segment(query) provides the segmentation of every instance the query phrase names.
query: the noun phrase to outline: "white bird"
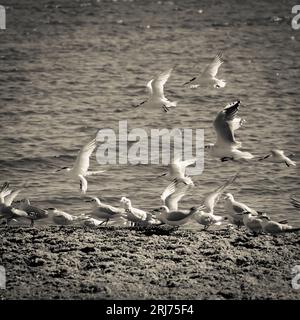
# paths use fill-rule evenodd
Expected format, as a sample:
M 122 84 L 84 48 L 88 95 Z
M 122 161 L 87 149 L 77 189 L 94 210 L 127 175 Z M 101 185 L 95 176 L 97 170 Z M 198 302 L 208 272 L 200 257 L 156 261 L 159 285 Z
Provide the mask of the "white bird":
M 243 225 L 244 212 L 249 212 L 252 216 L 256 216 L 259 214 L 255 210 L 242 203 L 236 201 L 231 193 L 227 193 L 225 196 L 225 209 L 228 215 L 229 219 L 229 221 L 233 224 L 237 225 L 239 227 Z
M 184 84 L 185 85 L 189 84 L 196 81 L 197 79 L 197 84 L 189 86 L 191 87 L 189 88 L 196 88 L 209 85 L 213 85 L 216 88 L 222 88 L 226 86 L 226 82 L 225 80 L 221 80 L 216 78 L 218 71 L 219 67 L 223 64 L 222 54 L 218 53 L 214 58 L 213 60 L 204 70 L 199 76 L 193 78 Z
M 63 211 L 61 211 L 55 208 L 52 207 L 47 209 L 48 212 L 51 216 L 54 223 L 58 225 L 70 225 L 74 223 L 75 221 L 79 219 L 79 217 L 72 215 Z
M 113 220 L 121 218 L 125 213 L 125 210 L 122 208 L 117 208 L 108 204 L 103 203 L 99 198 L 95 197 L 91 197 L 91 199 L 90 200 L 86 200 L 86 202 L 92 202 L 93 204 L 93 209 L 91 213 L 92 216 L 98 219 L 104 220 L 102 222 L 102 223 L 106 222 L 106 226 L 109 221 L 109 220 L 113 219 Z
M 26 218 L 28 218 L 31 222 L 31 227 L 33 227 L 35 219 L 36 220 L 38 220 L 43 219 L 48 217 L 48 213 L 47 211 L 31 205 L 29 200 L 28 199 L 24 199 L 20 201 L 20 203 L 18 209 L 25 211 L 27 214 Z
M 83 220 L 83 225 L 87 226 L 88 227 L 92 227 L 90 228 L 101 226 L 99 225 L 103 224 L 103 221 L 90 217 L 87 217 L 87 218 Z
M 195 185 L 190 177 L 186 175 L 186 168 L 189 166 L 194 164 L 197 160 L 197 158 L 192 158 L 186 160 L 174 159 L 173 162 L 168 165 L 168 172 L 164 173 L 158 177 L 164 176 L 168 176 L 172 178 L 172 179 L 176 179 L 177 181 L 181 181 L 188 185 Z
M 241 146 L 241 142 L 237 141 L 234 134 L 236 130 L 241 127 L 245 120 L 236 117 L 240 105 L 240 101 L 235 101 L 235 102 L 228 104 L 223 110 L 219 112 L 213 123 L 217 136 L 217 140 L 215 144 L 209 144 L 204 147 L 213 156 L 221 159 L 221 161 L 234 160 L 249 160 L 254 157 L 251 153 L 238 150 Z
M 143 210 L 135 208 L 132 205 L 131 200 L 125 197 L 122 197 L 120 201 L 125 209 L 125 216 L 129 222 L 130 221 L 136 223 L 146 222 L 150 217 L 149 213 Z
M 170 108 L 175 107 L 176 107 L 177 103 L 176 101 L 172 102 L 167 99 L 164 94 L 164 86 L 171 74 L 172 70 L 173 69 L 169 69 L 148 82 L 147 84 L 147 88 L 149 93 L 149 98 L 146 100 L 135 106 L 136 107 L 142 106 L 143 105 L 151 110 L 154 108 L 162 108 L 164 112 L 168 112 Z
M 174 211 L 170 211 L 167 206 L 163 206 L 159 208 L 159 212 L 156 212 L 156 218 L 162 222 L 168 225 L 175 226 L 179 226 L 187 223 L 197 211 L 202 208 L 193 207 L 187 212 L 179 210 Z
M 287 224 L 280 223 L 280 222 L 273 221 L 267 216 L 263 215 L 261 216 L 262 224 L 262 228 L 264 232 L 271 234 L 277 234 L 289 232 L 295 232 L 300 231 L 300 227 L 293 227 Z
M 243 214 L 243 223 L 246 228 L 251 232 L 255 234 L 261 233 L 263 231 L 262 224 L 263 221 L 262 220 L 263 215 L 258 216 L 256 215 L 253 216 L 250 212 L 245 211 Z
M 221 196 L 228 186 L 230 186 L 236 179 L 238 175 L 239 174 L 236 174 L 222 185 L 213 191 L 208 193 L 205 197 L 203 201 L 202 206 L 204 206 L 205 210 L 199 211 L 199 210 L 195 213 L 193 217 L 195 221 L 202 225 L 204 225 L 204 229 L 206 230 L 212 225 L 220 225 L 224 219 L 224 217 L 215 215 L 214 213 L 214 209 Z
M 163 192 L 161 196 L 161 200 L 162 200 L 164 206 L 166 206 L 169 210 L 170 211 L 177 211 L 178 209 L 178 203 L 186 193 L 191 187 L 191 184 L 185 184 L 179 181 L 175 180 L 170 184 L 169 184 Z
M 265 160 L 267 159 L 268 161 L 276 163 L 285 163 L 288 167 L 292 166 L 296 166 L 296 162 L 293 161 L 288 157 L 292 156 L 294 155 L 292 154 L 288 156 L 285 155 L 283 150 L 273 149 L 270 153 L 263 157 L 259 159 L 260 161 Z
M 74 165 L 72 168 L 66 167 L 60 168 L 62 169 L 57 170 L 57 172 L 62 171 L 66 172 L 69 177 L 76 180 L 79 179 L 80 181 L 80 189 L 83 194 L 85 194 L 87 190 L 88 185 L 87 181 L 85 177 L 88 176 L 99 174 L 104 172 L 103 170 L 101 171 L 88 171 L 89 165 L 90 157 L 92 153 L 96 147 L 96 139 L 94 139 L 89 142 L 83 146 L 79 152 Z

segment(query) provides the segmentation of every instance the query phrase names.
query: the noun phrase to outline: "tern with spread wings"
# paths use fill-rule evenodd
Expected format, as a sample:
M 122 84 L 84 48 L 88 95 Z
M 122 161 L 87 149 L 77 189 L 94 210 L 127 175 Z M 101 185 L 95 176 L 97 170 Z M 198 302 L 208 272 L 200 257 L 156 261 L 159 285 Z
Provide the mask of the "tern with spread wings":
M 169 69 L 148 82 L 147 85 L 147 89 L 149 94 L 149 98 L 146 100 L 135 106 L 136 107 L 144 106 L 145 107 L 151 109 L 162 108 L 163 111 L 168 112 L 170 108 L 176 107 L 177 103 L 176 101 L 172 102 L 167 99 L 164 94 L 164 86 L 171 75 L 172 69 Z
M 67 173 L 67 175 L 71 178 L 76 180 L 79 179 L 80 183 L 80 189 L 83 194 L 85 194 L 87 190 L 88 184 L 86 177 L 89 176 L 99 174 L 104 172 L 104 170 L 100 171 L 88 171 L 89 166 L 90 162 L 90 157 L 92 153 L 96 147 L 96 139 L 94 139 L 89 142 L 83 146 L 79 152 L 74 165 L 72 168 L 68 167 L 64 167 L 56 171 L 58 172 L 62 171 Z
M 194 77 L 185 83 L 184 82 L 184 86 L 192 83 L 196 83 L 190 86 L 190 88 L 194 88 L 203 87 L 211 85 L 216 88 L 222 88 L 226 86 L 226 82 L 225 80 L 216 78 L 218 71 L 220 67 L 223 63 L 222 54 L 218 53 L 214 58 L 213 60 L 204 70 L 199 76 Z

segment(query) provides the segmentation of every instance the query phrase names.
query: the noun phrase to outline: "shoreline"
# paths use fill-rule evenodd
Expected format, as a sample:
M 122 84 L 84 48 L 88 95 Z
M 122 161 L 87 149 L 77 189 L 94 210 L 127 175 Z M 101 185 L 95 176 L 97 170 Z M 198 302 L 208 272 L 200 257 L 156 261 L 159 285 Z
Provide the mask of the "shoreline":
M 45 226 L 36 228 L 12 227 L 0 227 L 1 238 L 0 262 L 6 269 L 6 290 L 0 290 L 0 300 L 22 299 L 175 299 L 300 299 L 300 290 L 292 289 L 292 268 L 300 264 L 299 246 L 300 242 L 300 233 L 284 234 L 275 236 L 265 235 L 255 236 L 247 234 L 244 229 L 225 229 L 205 231 L 201 230 L 175 229 L 165 227 L 147 228 L 102 227 L 95 229 L 91 229 L 78 226 Z

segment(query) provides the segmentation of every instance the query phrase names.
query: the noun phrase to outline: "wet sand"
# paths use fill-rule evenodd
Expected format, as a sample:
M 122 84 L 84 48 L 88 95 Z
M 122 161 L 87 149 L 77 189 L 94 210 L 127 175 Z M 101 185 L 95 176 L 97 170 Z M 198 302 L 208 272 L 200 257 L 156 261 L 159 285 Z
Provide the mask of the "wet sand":
M 144 229 L 104 227 L 96 229 L 86 229 L 80 226 L 61 227 L 52 226 L 34 228 L 14 227 L 1 227 L 0 264 L 6 268 L 7 281 L 5 290 L 0 290 L 0 299 L 300 299 L 300 290 L 292 289 L 291 281 L 294 276 L 290 270 L 300 262 L 299 250 L 300 234 L 289 234 L 274 236 L 263 235 L 257 236 L 249 235 L 243 230 L 213 230 L 209 231 L 180 229 L 176 230 L 165 227 L 157 227 L 153 229 Z

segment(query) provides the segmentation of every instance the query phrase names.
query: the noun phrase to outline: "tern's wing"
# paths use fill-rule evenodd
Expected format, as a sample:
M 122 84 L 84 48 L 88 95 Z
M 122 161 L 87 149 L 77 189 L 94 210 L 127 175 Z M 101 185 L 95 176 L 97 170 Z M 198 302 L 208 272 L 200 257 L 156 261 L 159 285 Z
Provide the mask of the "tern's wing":
M 219 68 L 222 64 L 224 62 L 222 59 L 222 54 L 220 53 L 218 53 L 214 58 L 212 62 L 204 69 L 202 76 L 209 76 L 212 78 L 214 78 L 217 74 Z
M 96 139 L 93 139 L 93 140 L 89 142 L 81 148 L 75 162 L 75 164 L 73 168 L 74 172 L 78 173 L 79 174 L 85 174 L 87 171 L 89 167 L 89 159 L 92 153 L 96 147 Z
M 0 189 L 0 201 L 1 203 L 5 203 L 5 202 L 4 198 L 8 196 L 8 195 L 13 191 L 9 189 L 9 183 L 7 182 L 5 182 Z
M 241 214 L 245 212 L 249 212 L 254 215 L 256 214 L 257 216 L 257 212 L 253 209 L 252 209 L 246 205 L 242 203 L 235 201 L 234 201 L 232 205 L 234 210 L 236 214 Z
M 223 144 L 240 145 L 240 143 L 235 140 L 234 132 L 237 128 L 236 121 L 237 120 L 236 116 L 238 112 L 240 101 L 236 101 L 226 106 L 223 110 L 219 112 L 213 124 L 216 132 L 217 134 L 217 143 L 218 145 Z
M 226 181 L 223 185 L 219 187 L 215 190 L 207 194 L 203 202 L 203 203 L 209 211 L 210 212 L 212 213 L 214 209 L 215 206 L 219 200 L 221 196 L 227 187 L 233 183 L 236 179 L 238 177 L 238 173 L 235 174 L 235 175 Z
M 164 203 L 169 209 L 170 211 L 174 211 L 178 210 L 178 203 L 186 193 L 187 191 L 191 186 L 180 182 L 173 181 L 164 191 L 161 197 Z
M 5 204 L 8 206 L 10 206 L 13 202 L 14 200 L 20 192 L 22 190 L 20 189 L 18 190 L 17 190 L 6 196 L 4 200 L 5 200 Z
M 153 95 L 154 95 L 158 97 L 164 97 L 164 86 L 171 74 L 172 70 L 173 69 L 170 69 L 162 73 L 155 78 L 153 80 L 151 84 L 152 88 Z
M 182 167 L 186 168 L 186 167 L 191 165 L 195 163 L 197 160 L 197 158 L 196 157 L 182 161 L 179 162 Z
M 184 160 L 182 161 L 178 159 L 175 159 L 173 163 L 171 163 L 169 167 L 171 177 L 172 176 L 177 177 L 182 175 L 185 176 L 185 171 L 187 166 L 189 166 L 193 164 L 197 161 L 197 158 L 192 158 L 190 159 Z
M 153 79 L 149 81 L 146 86 L 148 91 L 149 95 L 152 95 L 153 92 L 152 87 L 152 83 L 154 79 Z
M 113 215 L 111 216 L 123 214 L 125 211 L 124 209 L 115 207 L 107 204 L 101 203 L 101 206 L 98 208 L 102 208 L 100 209 L 103 210 L 107 213 Z

